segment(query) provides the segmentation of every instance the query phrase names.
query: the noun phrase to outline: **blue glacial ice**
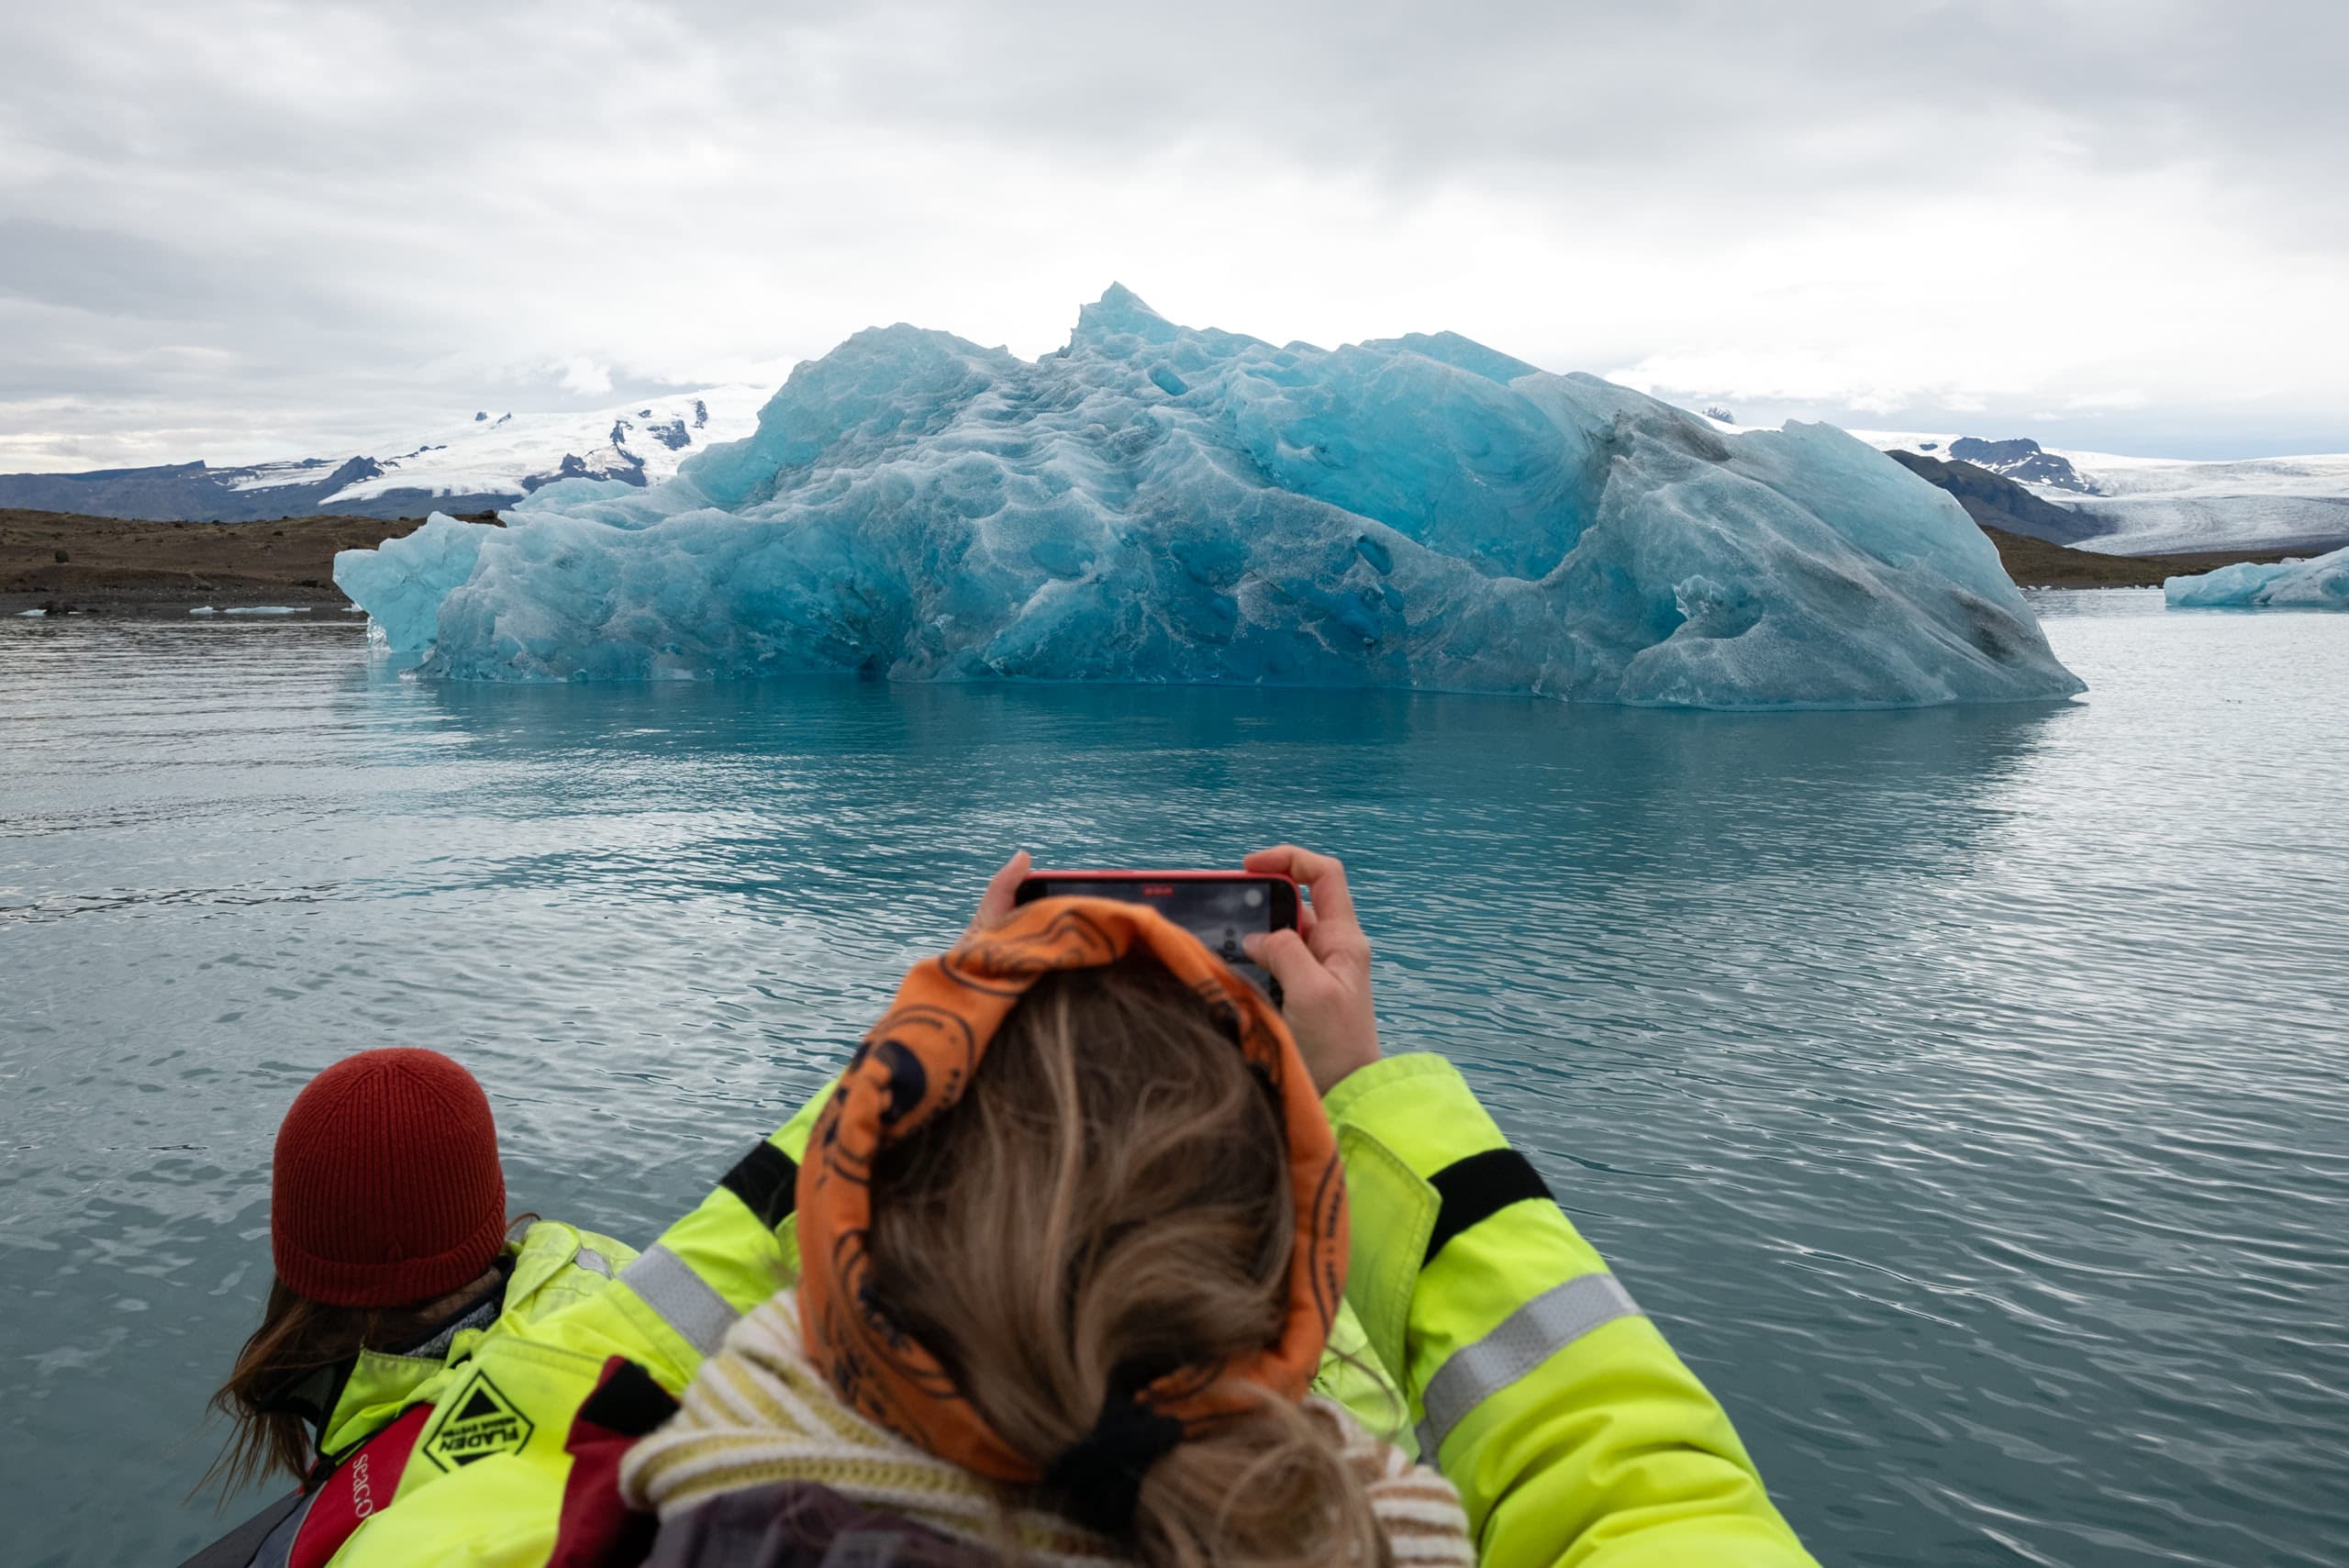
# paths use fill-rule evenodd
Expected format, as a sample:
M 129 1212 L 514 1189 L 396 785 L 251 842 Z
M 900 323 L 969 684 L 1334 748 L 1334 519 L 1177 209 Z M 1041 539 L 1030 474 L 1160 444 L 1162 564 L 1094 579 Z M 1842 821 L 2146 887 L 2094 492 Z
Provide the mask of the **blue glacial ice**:
M 339 551 L 332 573 L 337 585 L 369 613 L 372 626 L 395 651 L 416 652 L 432 649 L 442 604 L 472 577 L 485 539 L 500 531 L 494 525 L 462 522 L 445 514 L 434 513 L 422 528 L 374 549 Z
M 1415 687 L 1717 708 L 1855 707 L 2063 697 L 2083 687 L 2057 661 L 1988 540 L 1945 494 L 1824 424 L 1727 436 L 1681 410 L 1586 374 L 1553 375 L 1447 332 L 1323 350 L 1173 325 L 1116 286 L 1083 311 L 1069 345 L 1035 361 L 909 325 L 870 329 L 795 371 L 745 440 L 708 449 L 651 489 L 580 479 L 543 487 L 494 527 L 438 518 L 417 535 L 339 557 L 334 576 L 395 647 L 427 653 L 419 672 L 471 680 L 633 679 L 841 670 L 910 680 L 1014 679 Z
M 2165 603 L 2173 608 L 2286 608 L 2349 610 L 2349 547 L 2316 558 L 2267 564 L 2236 563 L 2205 574 L 2170 577 L 2165 583 Z

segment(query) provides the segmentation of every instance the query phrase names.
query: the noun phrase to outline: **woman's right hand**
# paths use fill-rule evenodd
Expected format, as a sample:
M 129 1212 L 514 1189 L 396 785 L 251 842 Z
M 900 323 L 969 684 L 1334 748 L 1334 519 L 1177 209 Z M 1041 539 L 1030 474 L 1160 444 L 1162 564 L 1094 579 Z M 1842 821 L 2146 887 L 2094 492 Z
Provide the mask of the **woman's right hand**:
M 1370 980 L 1371 948 L 1354 913 L 1341 862 L 1287 844 L 1250 853 L 1243 863 L 1250 872 L 1286 874 L 1310 891 L 1311 906 L 1299 911 L 1300 929 L 1252 934 L 1242 943 L 1249 957 L 1275 975 L 1284 993 L 1283 1012 L 1318 1091 L 1325 1095 L 1352 1072 L 1380 1059 Z

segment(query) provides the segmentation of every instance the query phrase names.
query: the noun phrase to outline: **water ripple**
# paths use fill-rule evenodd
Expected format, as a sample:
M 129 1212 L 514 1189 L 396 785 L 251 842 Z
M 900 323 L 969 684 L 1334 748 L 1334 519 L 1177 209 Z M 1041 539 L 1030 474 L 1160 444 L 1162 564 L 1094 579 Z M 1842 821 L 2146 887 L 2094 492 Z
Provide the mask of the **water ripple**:
M 173 1503 L 209 1455 L 196 1419 L 265 1285 L 267 1140 L 286 1100 L 327 1060 L 367 1043 L 427 1043 L 460 1055 L 492 1090 L 516 1203 L 644 1240 L 821 1079 L 1010 845 L 1071 862 L 1214 862 L 1285 835 L 1346 852 L 1374 928 L 1388 1046 L 1449 1052 L 1736 1418 L 1784 1507 L 1825 1562 L 1857 1564 L 2334 1564 L 2349 1560 L 2349 1095 L 2341 823 L 2349 820 L 2349 617 L 2164 617 L 2156 594 L 2043 597 L 2051 637 L 2093 693 L 2060 708 L 1752 718 L 1375 695 L 888 686 L 844 680 L 662 689 L 450 690 L 387 675 L 344 626 L 0 627 L 0 1506 L 36 1562 L 167 1562 L 213 1528 Z

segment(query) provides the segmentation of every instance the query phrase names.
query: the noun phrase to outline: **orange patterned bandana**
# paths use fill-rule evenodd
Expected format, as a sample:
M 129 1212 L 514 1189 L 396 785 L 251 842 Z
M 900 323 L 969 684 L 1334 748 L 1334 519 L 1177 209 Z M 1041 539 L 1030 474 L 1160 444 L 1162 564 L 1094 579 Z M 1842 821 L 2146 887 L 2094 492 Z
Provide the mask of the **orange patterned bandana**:
M 1146 906 L 1097 898 L 1054 898 L 1022 906 L 1007 924 L 912 968 L 890 1011 L 863 1039 L 814 1130 L 797 1180 L 796 1222 L 803 1273 L 798 1291 L 807 1352 L 853 1407 L 944 1458 L 1002 1482 L 1037 1482 L 1044 1472 L 1001 1440 L 927 1349 L 896 1326 L 871 1299 L 871 1176 L 878 1152 L 912 1136 L 963 1096 L 993 1036 L 1035 980 L 1050 972 L 1103 966 L 1142 949 L 1205 1000 L 1270 1084 L 1285 1123 L 1297 1224 L 1287 1316 L 1279 1340 L 1247 1364 L 1176 1370 L 1135 1395 L 1144 1411 L 1193 1424 L 1241 1407 L 1225 1380 L 1244 1381 L 1294 1402 L 1307 1395 L 1343 1289 L 1348 1241 L 1344 1184 L 1334 1137 L 1290 1033 L 1270 1003 L 1187 933 Z

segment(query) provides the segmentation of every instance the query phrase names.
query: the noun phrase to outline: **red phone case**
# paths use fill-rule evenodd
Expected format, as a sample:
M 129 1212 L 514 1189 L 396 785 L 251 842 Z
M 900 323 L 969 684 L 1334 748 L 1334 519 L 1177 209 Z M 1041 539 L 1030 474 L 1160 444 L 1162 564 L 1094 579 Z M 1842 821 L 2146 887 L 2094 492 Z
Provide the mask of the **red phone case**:
M 1297 929 L 1303 903 L 1297 884 L 1286 874 L 1241 871 L 1170 870 L 1106 870 L 1032 871 L 1015 889 L 1014 905 L 1029 903 L 1037 895 L 1029 890 L 1055 880 L 1072 881 L 1167 884 L 1189 881 L 1250 881 L 1286 884 L 1288 891 L 1289 929 Z M 1263 987 L 1276 1009 L 1285 1002 L 1278 980 L 1266 973 Z
M 1286 884 L 1290 891 L 1289 906 L 1293 914 L 1302 908 L 1303 897 L 1295 880 L 1283 873 L 1258 873 L 1242 870 L 1031 870 L 1015 893 L 1015 904 L 1030 901 L 1026 890 L 1030 884 L 1060 880 L 1146 882 L 1252 880 Z

